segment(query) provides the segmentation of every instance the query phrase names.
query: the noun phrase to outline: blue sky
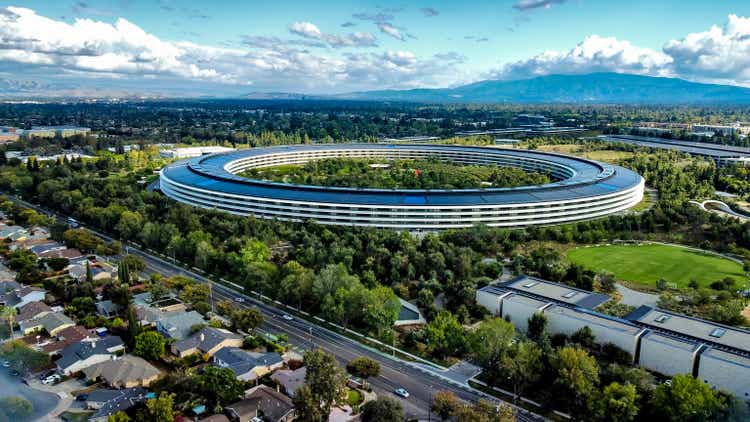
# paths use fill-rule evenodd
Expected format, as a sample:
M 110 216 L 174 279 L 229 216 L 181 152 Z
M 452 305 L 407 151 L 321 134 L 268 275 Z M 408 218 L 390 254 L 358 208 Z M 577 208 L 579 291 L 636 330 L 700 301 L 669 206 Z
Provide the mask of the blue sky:
M 89 92 L 185 93 L 189 95 L 233 95 L 256 91 L 284 91 L 323 93 L 373 89 L 450 86 L 487 78 L 522 78 L 553 73 L 581 73 L 607 71 L 678 77 L 697 81 L 750 85 L 750 1 L 666 0 L 610 1 L 606 0 L 406 1 L 256 1 L 222 0 L 213 2 L 172 0 L 28 0 L 0 5 L 0 77 L 17 86 L 33 86 L 49 90 Z

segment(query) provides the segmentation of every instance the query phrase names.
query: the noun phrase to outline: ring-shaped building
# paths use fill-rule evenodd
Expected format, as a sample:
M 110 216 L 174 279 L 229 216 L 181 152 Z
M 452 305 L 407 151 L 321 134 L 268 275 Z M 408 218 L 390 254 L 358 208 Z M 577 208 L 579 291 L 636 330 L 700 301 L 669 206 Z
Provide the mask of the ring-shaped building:
M 290 221 L 314 220 L 321 224 L 365 226 L 411 230 L 429 230 L 468 227 L 477 224 L 511 227 L 558 224 L 595 218 L 623 211 L 642 201 L 645 183 L 641 176 L 625 168 L 580 158 L 538 151 L 465 146 L 426 144 L 373 144 L 333 144 L 301 145 L 247 149 L 199 157 L 170 164 L 160 171 L 159 189 L 170 198 L 198 207 L 221 210 L 235 214 Z M 408 160 L 434 158 L 460 164 L 493 165 L 519 168 L 528 171 L 548 173 L 553 181 L 547 184 L 505 188 L 434 190 L 353 188 L 300 185 L 246 178 L 236 175 L 244 170 L 291 164 L 303 164 L 313 160 L 338 157 L 396 160 Z

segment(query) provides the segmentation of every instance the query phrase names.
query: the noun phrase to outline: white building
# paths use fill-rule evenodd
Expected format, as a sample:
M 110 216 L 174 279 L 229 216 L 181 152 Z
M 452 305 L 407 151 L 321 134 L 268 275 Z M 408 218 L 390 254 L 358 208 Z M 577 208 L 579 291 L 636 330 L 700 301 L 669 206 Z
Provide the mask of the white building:
M 236 149 L 220 146 L 204 146 L 200 147 L 190 147 L 161 150 L 159 153 L 161 157 L 166 158 L 181 159 L 199 157 L 204 155 L 234 151 Z
M 703 352 L 700 356 L 700 362 L 698 374 L 698 378 L 708 384 L 713 388 L 726 390 L 732 393 L 740 399 L 750 400 L 750 357 L 742 356 L 717 349 L 712 347 Z
M 694 342 L 682 340 L 678 338 L 667 336 L 653 331 L 646 334 L 641 338 L 641 342 L 639 360 L 639 365 L 652 371 L 668 376 L 673 376 L 679 374 L 693 374 L 697 356 L 700 349 L 701 345 Z
M 501 312 L 503 318 L 511 321 L 518 331 L 525 333 L 528 329 L 528 320 L 536 313 L 543 313 L 544 308 L 551 303 L 516 294 L 511 294 L 503 299 Z
M 598 344 L 611 343 L 628 352 L 634 359 L 638 351 L 638 340 L 647 330 L 625 321 L 593 312 L 586 312 L 582 310 L 556 305 L 551 305 L 543 310 L 548 319 L 548 326 L 550 334 L 564 334 L 569 336 L 585 327 L 589 327 Z

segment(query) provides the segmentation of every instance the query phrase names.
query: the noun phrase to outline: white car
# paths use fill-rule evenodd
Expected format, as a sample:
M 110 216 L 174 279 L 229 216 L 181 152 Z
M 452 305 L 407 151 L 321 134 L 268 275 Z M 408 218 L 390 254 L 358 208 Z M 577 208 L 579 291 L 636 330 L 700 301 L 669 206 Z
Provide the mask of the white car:
M 244 303 L 245 301 L 245 299 L 241 297 L 237 297 L 236 296 L 235 301 L 239 303 Z
M 398 389 L 394 390 L 394 394 L 395 394 L 403 398 L 408 398 L 410 395 L 408 391 L 406 389 L 402 388 L 396 388 Z
M 10 361 L 6 360 L 5 359 L 2 363 L 2 366 L 6 368 L 9 368 L 11 364 Z
M 292 321 L 293 319 L 293 317 L 287 314 L 283 314 L 282 317 L 284 319 L 288 321 Z
M 42 380 L 42 384 L 47 385 L 53 385 L 57 383 L 62 379 L 60 375 L 56 374 L 54 374 Z

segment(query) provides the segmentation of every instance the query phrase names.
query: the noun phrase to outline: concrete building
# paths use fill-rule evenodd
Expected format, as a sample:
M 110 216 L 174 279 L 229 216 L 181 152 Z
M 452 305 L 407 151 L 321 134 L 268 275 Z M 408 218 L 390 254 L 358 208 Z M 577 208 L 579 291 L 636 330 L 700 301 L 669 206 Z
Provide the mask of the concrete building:
M 637 358 L 639 339 L 646 330 L 626 321 L 594 312 L 571 308 L 558 305 L 551 305 L 544 309 L 544 314 L 548 317 L 549 330 L 551 334 L 564 334 L 569 336 L 585 327 L 589 327 L 595 337 L 597 343 L 602 344 L 611 343 L 629 353 L 633 359 Z
M 543 313 L 545 307 L 550 306 L 549 302 L 536 299 L 518 294 L 511 294 L 503 299 L 501 311 L 503 318 L 511 321 L 515 326 L 518 331 L 525 333 L 528 328 L 528 319 L 536 313 Z
M 72 126 L 35 126 L 30 129 L 17 129 L 16 132 L 23 138 L 52 138 L 57 137 L 64 138 L 76 135 L 87 135 L 91 132 L 91 128 Z
M 736 354 L 721 350 L 715 347 L 711 347 L 700 354 L 700 362 L 697 377 L 715 389 L 723 389 L 732 393 L 740 399 L 750 401 L 750 357 Z
M 673 376 L 679 374 L 693 374 L 697 360 L 696 360 L 702 344 L 669 336 L 651 331 L 642 336 L 640 346 L 639 365 L 652 371 L 668 376 Z
M 164 158 L 181 159 L 199 157 L 205 155 L 234 151 L 236 149 L 219 146 L 202 146 L 200 147 L 194 147 L 178 148 L 163 150 L 159 152 L 160 156 Z
M 591 292 L 560 283 L 552 282 L 534 277 L 523 275 L 506 282 L 497 284 L 496 286 L 539 299 L 570 305 L 586 309 L 594 309 L 600 305 L 608 301 L 610 297 L 604 294 Z

